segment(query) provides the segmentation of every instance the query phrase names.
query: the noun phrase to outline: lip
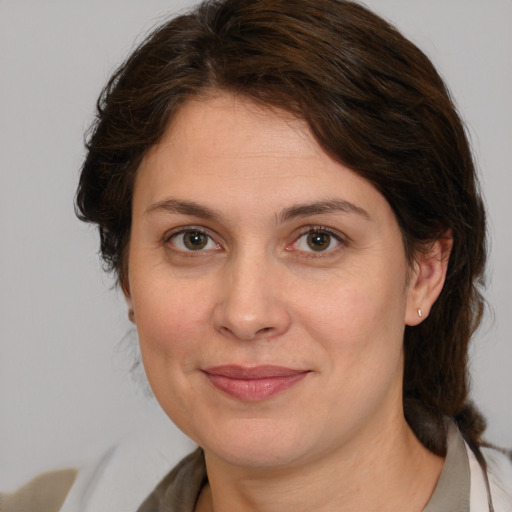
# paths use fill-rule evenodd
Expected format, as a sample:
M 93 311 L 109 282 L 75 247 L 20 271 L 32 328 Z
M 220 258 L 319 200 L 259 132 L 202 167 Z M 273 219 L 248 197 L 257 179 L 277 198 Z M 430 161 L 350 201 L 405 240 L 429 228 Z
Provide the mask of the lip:
M 247 367 L 236 365 L 224 365 L 204 369 L 203 372 L 215 388 L 233 397 L 243 401 L 254 402 L 261 401 L 272 397 L 292 387 L 306 377 L 311 372 L 308 370 L 302 370 L 289 368 L 280 366 L 268 365 L 253 367 Z

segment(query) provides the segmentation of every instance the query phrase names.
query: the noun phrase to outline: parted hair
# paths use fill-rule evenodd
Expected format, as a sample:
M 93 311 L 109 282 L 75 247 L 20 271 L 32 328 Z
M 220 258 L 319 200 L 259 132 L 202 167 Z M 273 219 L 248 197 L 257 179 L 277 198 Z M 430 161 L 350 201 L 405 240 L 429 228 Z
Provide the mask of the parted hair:
M 383 194 L 393 210 L 401 230 L 406 254 L 411 265 L 419 251 L 427 251 L 434 240 L 448 236 L 454 238 L 444 287 L 427 318 L 417 326 L 405 328 L 404 412 L 407 420 L 422 443 L 437 455 L 445 453 L 444 416 L 454 418 L 467 441 L 477 450 L 486 424 L 468 399 L 468 343 L 480 322 L 484 303 L 480 293 L 486 257 L 486 222 L 472 155 L 465 130 L 445 84 L 426 55 L 388 23 L 358 3 L 341 0 L 214 0 L 203 2 L 193 10 L 165 22 L 152 32 L 115 72 L 98 99 L 96 120 L 89 131 L 86 144 L 87 151 L 76 197 L 76 208 L 79 218 L 98 225 L 101 241 L 101 253 L 107 268 L 115 273 L 122 287 L 127 283 L 127 249 L 130 237 L 133 185 L 139 164 L 149 148 L 158 142 L 179 106 L 192 97 L 207 97 L 216 91 L 225 91 L 248 98 L 262 105 L 285 110 L 306 121 L 320 146 L 334 159 L 355 171 Z

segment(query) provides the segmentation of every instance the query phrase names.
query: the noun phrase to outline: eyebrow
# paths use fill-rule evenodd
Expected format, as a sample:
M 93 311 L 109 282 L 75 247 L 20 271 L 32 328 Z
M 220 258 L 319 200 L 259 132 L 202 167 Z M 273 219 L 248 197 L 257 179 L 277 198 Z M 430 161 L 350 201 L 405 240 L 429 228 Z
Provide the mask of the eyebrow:
M 189 215 L 209 219 L 211 220 L 219 218 L 221 216 L 220 212 L 191 201 L 187 201 L 170 198 L 155 203 L 151 205 L 145 210 L 145 214 L 160 210 L 170 213 Z
M 366 210 L 349 201 L 335 198 L 311 203 L 306 203 L 293 205 L 284 209 L 276 215 L 276 223 L 283 223 L 297 218 L 328 213 L 336 213 L 340 212 L 359 215 L 366 220 L 371 220 L 371 217 Z M 222 215 L 219 210 L 215 210 L 191 201 L 180 200 L 171 198 L 156 202 L 151 205 L 145 210 L 145 214 L 151 213 L 155 211 L 163 211 L 173 214 L 183 214 L 213 220 L 219 219 Z
M 334 198 L 312 203 L 298 204 L 287 208 L 283 210 L 277 215 L 277 223 L 289 221 L 296 218 L 329 213 L 336 213 L 340 212 L 359 215 L 366 220 L 371 220 L 371 217 L 367 211 L 351 202 L 350 201 Z

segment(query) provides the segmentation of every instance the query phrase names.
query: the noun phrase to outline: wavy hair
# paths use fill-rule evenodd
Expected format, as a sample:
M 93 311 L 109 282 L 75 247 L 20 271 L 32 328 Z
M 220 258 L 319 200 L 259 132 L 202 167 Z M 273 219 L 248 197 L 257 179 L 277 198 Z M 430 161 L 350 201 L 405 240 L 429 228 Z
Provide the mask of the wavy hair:
M 407 420 L 422 443 L 438 455 L 445 452 L 443 416 L 455 417 L 468 443 L 477 448 L 486 424 L 468 400 L 467 346 L 481 319 L 484 303 L 480 292 L 486 257 L 486 220 L 475 169 L 465 130 L 445 85 L 429 59 L 391 25 L 358 3 L 341 0 L 223 0 L 203 2 L 192 11 L 167 21 L 150 34 L 113 75 L 98 99 L 96 121 L 90 131 L 75 204 L 79 219 L 98 224 L 101 241 L 101 253 L 107 268 L 115 272 L 122 287 L 126 282 L 134 177 L 145 152 L 160 139 L 178 107 L 189 98 L 207 95 L 216 90 L 228 91 L 273 108 L 283 109 L 306 121 L 318 143 L 328 154 L 372 183 L 390 203 L 401 229 L 405 250 L 411 264 L 417 251 L 427 251 L 430 244 L 450 231 L 454 239 L 445 285 L 428 318 L 418 326 L 405 328 L 404 412 Z

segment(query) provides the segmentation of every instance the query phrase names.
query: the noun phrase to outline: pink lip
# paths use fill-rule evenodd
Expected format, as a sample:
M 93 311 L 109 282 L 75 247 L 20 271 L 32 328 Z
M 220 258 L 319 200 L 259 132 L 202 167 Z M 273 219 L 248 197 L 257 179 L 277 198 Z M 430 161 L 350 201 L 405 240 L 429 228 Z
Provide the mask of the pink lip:
M 234 365 L 225 365 L 205 369 L 203 372 L 214 386 L 218 389 L 231 396 L 241 400 L 254 402 L 263 400 L 271 397 L 290 388 L 303 379 L 310 371 L 299 370 L 283 367 L 270 365 L 254 367 L 245 367 Z

